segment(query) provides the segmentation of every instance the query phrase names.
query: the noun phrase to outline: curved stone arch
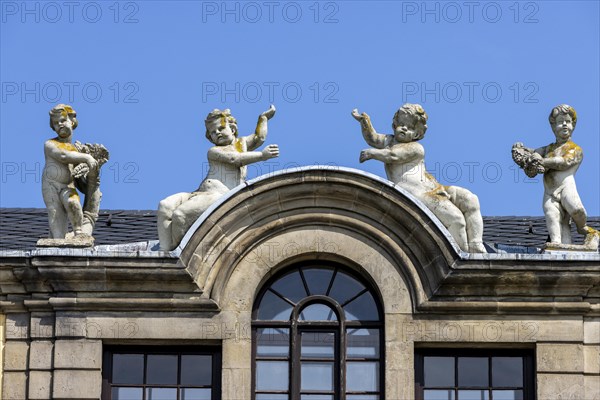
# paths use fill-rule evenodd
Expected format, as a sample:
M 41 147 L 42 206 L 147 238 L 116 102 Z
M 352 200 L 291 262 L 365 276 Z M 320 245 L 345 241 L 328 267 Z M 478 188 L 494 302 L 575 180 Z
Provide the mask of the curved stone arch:
M 396 187 L 390 182 L 364 172 L 345 168 L 306 167 L 260 177 L 237 188 L 203 214 L 183 239 L 180 261 L 187 269 L 202 292 L 202 296 L 213 299 L 224 309 L 250 311 L 257 291 L 268 276 L 294 261 L 308 258 L 323 258 L 359 266 L 382 291 L 385 312 L 406 312 L 406 304 L 395 304 L 389 299 L 398 299 L 398 287 L 406 287 L 413 311 L 430 298 L 459 256 L 460 251 L 447 231 L 428 209 L 404 190 Z M 230 290 L 235 287 L 244 289 L 244 296 L 237 296 Z M 238 269 L 244 272 L 238 278 L 232 274 Z M 399 278 L 394 280 L 389 271 L 394 271 Z M 385 288 L 393 281 L 396 287 Z M 244 282 L 229 282 L 241 278 Z

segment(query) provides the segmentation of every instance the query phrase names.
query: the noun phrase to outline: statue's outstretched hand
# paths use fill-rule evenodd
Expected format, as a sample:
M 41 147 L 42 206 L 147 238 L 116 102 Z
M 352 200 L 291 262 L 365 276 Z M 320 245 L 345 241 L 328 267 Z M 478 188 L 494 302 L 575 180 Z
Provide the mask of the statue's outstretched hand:
M 271 119 L 275 114 L 276 110 L 275 106 L 271 104 L 269 109 L 261 114 L 260 117 L 266 117 L 267 120 Z
M 274 158 L 279 156 L 279 149 L 278 145 L 274 144 L 265 147 L 262 151 L 263 158 L 266 160 L 267 159 Z

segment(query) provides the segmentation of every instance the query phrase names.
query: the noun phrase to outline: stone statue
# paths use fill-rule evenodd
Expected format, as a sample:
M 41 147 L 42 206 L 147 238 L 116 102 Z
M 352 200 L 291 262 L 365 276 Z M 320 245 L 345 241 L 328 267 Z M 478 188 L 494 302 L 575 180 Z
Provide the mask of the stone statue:
M 274 116 L 276 109 L 273 105 L 259 116 L 254 134 L 243 137 L 238 137 L 238 130 L 236 121 L 228 109 L 223 110 L 215 109 L 205 119 L 206 133 L 206 138 L 215 145 L 208 150 L 207 155 L 209 166 L 208 174 L 196 191 L 189 193 L 178 193 L 170 196 L 160 202 L 158 209 L 158 233 L 161 250 L 169 251 L 175 249 L 179 244 L 187 231 L 202 213 L 227 192 L 245 181 L 247 170 L 245 165 L 278 157 L 279 149 L 277 145 L 268 145 L 261 151 L 251 151 L 264 144 L 267 134 L 267 121 Z
M 98 215 L 101 196 L 99 176 L 100 168 L 109 158 L 109 153 L 103 145 L 95 144 L 83 144 L 79 142 L 72 143 L 72 134 L 78 123 L 75 110 L 70 105 L 60 104 L 50 110 L 50 126 L 57 133 L 57 137 L 47 140 L 44 145 L 45 165 L 42 180 L 42 195 L 48 211 L 50 232 L 50 239 L 40 239 L 37 246 L 53 246 L 84 247 L 93 245 L 92 231 Z M 76 188 L 85 195 L 83 208 Z M 73 233 L 68 233 L 67 220 L 71 223 Z
M 463 251 L 474 253 L 487 253 L 482 241 L 483 225 L 478 198 L 468 190 L 460 187 L 442 185 L 426 171 L 424 160 L 425 152 L 423 146 L 417 141 L 423 138 L 427 129 L 427 115 L 420 104 L 404 104 L 394 115 L 392 127 L 394 135 L 378 134 L 371 124 L 370 117 L 365 113 L 359 114 L 355 108 L 352 112 L 353 117 L 360 122 L 365 141 L 374 148 L 363 150 L 360 155 L 360 163 L 373 158 L 384 163 L 388 179 L 409 192 L 423 202 L 440 220 L 444 224 Z
M 550 243 L 545 247 L 570 250 L 586 249 L 593 250 L 597 249 L 600 236 L 599 232 L 586 225 L 587 215 L 576 188 L 575 175 L 583 159 L 583 150 L 570 139 L 578 119 L 575 111 L 570 105 L 562 104 L 553 108 L 549 116 L 549 121 L 556 139 L 554 143 L 535 149 L 527 148 L 521 142 L 513 144 L 512 153 L 513 159 L 525 172 L 530 178 L 539 174 L 544 173 L 544 185 L 543 208 L 550 237 Z M 574 221 L 579 233 L 586 235 L 584 246 L 561 246 L 572 244 L 570 220 Z

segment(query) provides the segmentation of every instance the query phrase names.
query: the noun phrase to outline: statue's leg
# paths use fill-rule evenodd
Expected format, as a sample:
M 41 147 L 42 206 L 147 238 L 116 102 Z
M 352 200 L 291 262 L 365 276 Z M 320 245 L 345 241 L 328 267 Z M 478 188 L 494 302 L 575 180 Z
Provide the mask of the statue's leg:
M 49 222 L 50 238 L 57 239 L 64 239 L 67 232 L 67 215 L 61 201 L 59 194 L 61 189 L 58 185 L 54 185 L 44 180 L 42 181 L 42 195 L 47 208 Z
M 561 204 L 574 222 L 579 233 L 584 235 L 588 233 L 586 228 L 587 218 L 587 214 L 576 188 L 575 184 L 568 186 L 563 189 L 561 199 Z
M 191 195 L 190 193 L 177 193 L 164 199 L 159 203 L 157 215 L 158 219 L 157 224 L 159 241 L 161 250 L 168 251 L 173 250 L 177 244 L 173 243 L 172 232 L 172 225 L 173 213 L 181 204 L 189 199 Z
M 569 214 L 568 213 L 563 211 L 561 217 L 560 223 L 561 235 L 561 243 L 566 244 L 571 244 L 572 242 L 571 231 L 571 226 L 570 222 L 571 218 Z
M 545 216 L 547 228 L 552 243 L 561 243 L 561 210 L 562 208 L 559 202 L 555 200 L 550 196 L 548 194 L 544 194 L 543 201 L 543 209 Z
M 79 196 L 75 188 L 73 187 L 67 187 L 61 190 L 60 195 L 61 201 L 66 211 L 72 226 L 74 234 L 78 235 L 82 234 L 83 214 Z
M 421 199 L 432 212 L 439 218 L 442 223 L 448 230 L 461 249 L 466 252 L 469 251 L 467 234 L 466 233 L 466 222 L 463 214 L 449 199 L 438 196 L 425 195 Z
M 202 192 L 192 197 L 187 201 L 182 204 L 174 211 L 172 218 L 172 238 L 174 247 L 180 244 L 181 241 L 189 229 L 203 212 L 222 196 L 222 193 Z
M 453 203 L 464 215 L 466 226 L 466 231 L 469 248 L 469 252 L 474 253 L 488 253 L 487 252 L 483 244 L 483 221 L 480 209 L 480 204 L 477 196 L 465 188 L 453 186 L 446 187 L 446 191 L 451 195 L 451 200 Z

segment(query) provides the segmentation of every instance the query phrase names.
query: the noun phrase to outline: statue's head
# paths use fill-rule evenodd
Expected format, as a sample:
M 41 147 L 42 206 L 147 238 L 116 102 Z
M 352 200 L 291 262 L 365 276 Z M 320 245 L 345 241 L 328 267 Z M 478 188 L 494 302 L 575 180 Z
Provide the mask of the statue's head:
M 575 128 L 577 120 L 577 114 L 573 107 L 566 104 L 562 104 L 553 108 L 549 116 L 549 122 L 557 139 L 568 139 Z
M 67 136 L 71 135 L 73 130 L 78 126 L 78 122 L 76 116 L 76 112 L 70 105 L 62 104 L 58 104 L 49 111 L 50 119 L 50 127 L 60 136 Z
M 215 109 L 207 115 L 205 120 L 206 134 L 206 138 L 214 144 L 217 145 L 227 145 L 231 143 L 238 134 L 237 122 L 228 109 L 223 110 Z
M 427 121 L 428 117 L 425 111 L 421 105 L 407 103 L 398 109 L 394 116 L 392 126 L 396 141 L 403 142 L 407 142 L 419 140 L 423 138 L 427 129 Z

